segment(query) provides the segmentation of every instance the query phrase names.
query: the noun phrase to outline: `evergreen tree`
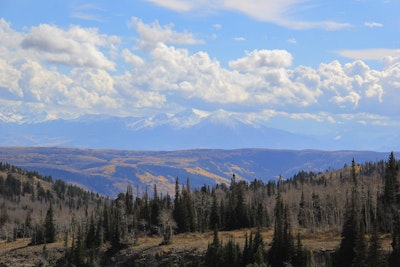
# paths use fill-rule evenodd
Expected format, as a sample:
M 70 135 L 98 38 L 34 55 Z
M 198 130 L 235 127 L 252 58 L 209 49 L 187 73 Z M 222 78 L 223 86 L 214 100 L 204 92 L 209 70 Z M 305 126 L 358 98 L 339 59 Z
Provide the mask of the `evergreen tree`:
M 131 185 L 128 185 L 127 187 L 127 191 L 125 197 L 125 201 L 126 213 L 128 214 L 132 214 L 133 210 L 133 190 Z
M 299 204 L 298 219 L 299 226 L 304 227 L 306 227 L 306 217 L 305 202 L 304 191 L 302 191 L 300 202 Z
M 275 220 L 274 235 L 271 248 L 268 253 L 268 263 L 273 267 L 282 267 L 291 262 L 294 255 L 294 242 L 293 237 L 291 232 L 290 219 L 288 207 L 284 205 L 279 191 L 278 194 L 275 209 Z
M 237 267 L 241 266 L 240 263 L 241 263 L 240 258 L 240 249 L 238 244 L 234 242 L 234 241 L 231 237 L 224 247 L 222 253 L 223 257 L 223 261 L 221 265 L 222 266 Z
M 360 228 L 361 224 L 360 215 L 360 207 L 358 189 L 357 187 L 358 183 L 356 175 L 354 158 L 352 164 L 352 174 L 353 184 L 350 201 L 347 201 L 344 224 L 342 228 L 342 238 L 339 249 L 336 253 L 335 258 L 335 265 L 343 267 L 351 267 L 354 262 L 360 263 L 364 248 L 364 244 L 358 244 L 359 241 L 363 242 L 364 231 Z
M 245 234 L 245 242 L 243 250 L 243 259 L 242 257 L 243 266 L 245 266 L 253 262 L 252 247 L 252 241 L 249 243 L 249 241 L 247 231 Z M 252 240 L 252 237 L 251 238 L 251 239 Z M 252 236 L 252 233 L 251 235 Z
M 260 231 L 260 228 L 258 228 L 255 234 L 252 246 L 253 256 L 253 261 L 251 261 L 258 264 L 262 264 L 264 261 L 264 243 L 263 238 Z
M 387 264 L 385 256 L 382 250 L 382 246 L 380 242 L 377 223 L 375 223 L 373 228 L 369 246 L 368 251 L 368 257 L 367 259 L 368 267 L 383 267 L 387 266 Z
M 396 266 L 400 266 L 400 226 L 399 222 L 400 222 L 398 213 L 396 212 L 394 215 L 394 224 L 392 232 L 392 251 L 389 258 L 389 266 L 393 267 Z
M 300 232 L 298 232 L 297 236 L 296 249 L 295 254 L 292 261 L 292 265 L 295 267 L 306 267 L 308 264 L 307 251 L 303 246 L 301 241 Z
M 354 249 L 354 258 L 352 264 L 352 266 L 363 267 L 367 267 L 368 250 L 366 238 L 365 240 L 365 231 L 363 225 L 364 224 L 360 224 L 360 229 L 357 234 L 356 241 Z
M 50 202 L 50 206 L 48 210 L 46 215 L 44 227 L 45 235 L 45 242 L 47 243 L 51 243 L 55 242 L 56 238 L 56 231 L 54 223 L 54 217 L 52 205 Z
M 399 186 L 397 178 L 398 174 L 398 168 L 395 157 L 393 152 L 391 152 L 388 162 L 387 161 L 385 165 L 384 178 L 384 191 L 382 195 L 378 204 L 380 208 L 378 209 L 379 215 L 380 226 L 383 231 L 393 233 L 393 228 L 395 223 L 395 218 L 393 217 L 397 211 L 399 206 Z
M 94 219 L 92 214 L 89 224 L 88 223 L 89 227 L 86 234 L 85 245 L 87 249 L 94 249 L 96 245 L 96 232 Z
M 213 238 L 213 242 L 212 243 L 208 245 L 207 250 L 205 256 L 205 266 L 212 267 L 221 267 L 222 265 L 222 261 L 223 257 L 222 252 L 222 244 L 219 239 L 218 232 L 218 230 L 215 226 Z
M 218 203 L 215 191 L 214 189 L 212 192 L 212 203 L 210 217 L 210 227 L 216 228 L 217 226 L 218 230 L 221 226 L 220 209 L 218 205 Z
M 393 205 L 397 203 L 397 199 L 399 194 L 399 187 L 397 179 L 398 172 L 398 168 L 395 157 L 393 152 L 391 152 L 389 159 L 386 165 L 385 173 L 385 177 L 384 182 L 385 180 L 384 193 L 384 201 L 385 207 L 389 209 L 389 213 L 393 207 Z
M 83 242 L 83 233 L 80 226 L 79 225 L 76 240 L 76 241 L 72 249 L 73 249 L 73 262 L 75 266 L 84 266 L 85 250 Z

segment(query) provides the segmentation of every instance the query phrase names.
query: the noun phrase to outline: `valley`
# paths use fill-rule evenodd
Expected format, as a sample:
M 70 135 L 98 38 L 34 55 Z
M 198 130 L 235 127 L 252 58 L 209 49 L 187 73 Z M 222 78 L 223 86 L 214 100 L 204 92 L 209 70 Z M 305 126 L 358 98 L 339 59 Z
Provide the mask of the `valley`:
M 335 151 L 301 150 L 247 149 L 226 150 L 218 149 L 201 149 L 166 151 L 144 151 L 85 149 L 54 147 L 0 147 L 0 161 L 7 162 L 31 170 L 37 171 L 45 175 L 50 175 L 54 178 L 63 180 L 97 192 L 101 194 L 115 197 L 120 191 L 125 191 L 128 185 L 132 185 L 136 191 L 142 191 L 156 184 L 160 192 L 173 194 L 175 180 L 178 176 L 182 181 L 190 178 L 192 186 L 198 188 L 204 185 L 212 186 L 218 183 L 230 184 L 231 175 L 235 174 L 237 178 L 249 181 L 256 179 L 266 182 L 271 181 L 277 181 L 279 176 L 285 179 L 289 178 L 301 171 L 320 173 L 329 170 L 338 169 L 350 164 L 353 157 L 358 163 L 373 162 L 387 159 L 388 153 L 368 151 Z

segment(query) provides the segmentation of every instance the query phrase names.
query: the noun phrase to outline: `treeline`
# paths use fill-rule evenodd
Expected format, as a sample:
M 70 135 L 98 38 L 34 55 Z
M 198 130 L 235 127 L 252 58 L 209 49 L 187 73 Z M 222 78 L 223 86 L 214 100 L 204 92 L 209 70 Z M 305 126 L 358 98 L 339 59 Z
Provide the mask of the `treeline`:
M 303 246 L 301 233 L 330 231 L 341 233 L 341 242 L 336 251 L 323 251 L 325 266 L 400 266 L 400 206 L 399 163 L 391 152 L 388 161 L 372 162 L 359 165 L 354 162 L 340 170 L 331 170 L 324 173 L 300 172 L 289 179 L 280 178 L 276 181 L 264 182 L 258 179 L 248 182 L 233 174 L 229 185 L 221 184 L 192 189 L 189 177 L 183 185 L 176 177 L 174 196 L 159 193 L 155 184 L 150 193 L 147 187 L 143 193 L 134 194 L 131 186 L 112 201 L 58 180 L 54 182 L 40 181 L 29 177 L 18 184 L 16 174 L 11 172 L 10 165 L 5 171 L 6 175 L 2 183 L 9 189 L 1 196 L 16 204 L 20 196 L 39 200 L 40 188 L 47 192 L 40 202 L 46 204 L 46 211 L 34 225 L 29 218 L 18 224 L 20 228 L 29 228 L 27 236 L 32 238 L 32 244 L 45 243 L 63 239 L 65 246 L 65 256 L 57 261 L 58 266 L 107 266 L 112 255 L 123 248 L 136 244 L 139 238 L 148 235 L 163 235 L 161 246 L 173 242 L 173 235 L 178 233 L 214 231 L 214 239 L 205 253 L 191 264 L 201 266 L 314 266 L 313 252 Z M 218 231 L 227 231 L 237 229 L 252 229 L 243 244 L 238 244 L 233 238 L 224 244 L 218 237 Z M 381 234 L 390 234 L 392 238 L 392 248 L 390 252 L 382 249 Z M 261 230 L 272 227 L 274 231 L 273 239 L 268 244 L 262 239 Z M 69 219 L 61 225 L 57 213 L 64 209 L 71 211 Z M 10 220 L 1 215 L 8 212 L 4 204 L 0 210 L 0 222 Z M 32 182 L 29 190 L 23 187 L 26 182 Z

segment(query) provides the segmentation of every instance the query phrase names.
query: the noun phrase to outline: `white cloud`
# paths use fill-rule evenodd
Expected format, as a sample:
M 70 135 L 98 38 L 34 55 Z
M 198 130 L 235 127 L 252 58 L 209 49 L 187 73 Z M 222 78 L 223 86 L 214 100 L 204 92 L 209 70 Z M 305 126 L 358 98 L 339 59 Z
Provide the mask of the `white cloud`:
M 286 41 L 291 44 L 296 44 L 297 42 L 298 41 L 294 38 L 291 38 Z
M 400 58 L 400 49 L 392 49 L 378 48 L 374 48 L 372 49 L 350 50 L 340 50 L 336 52 L 339 55 L 346 58 L 364 60 L 374 60 L 383 61 L 387 58 L 389 57 Z
M 19 97 L 23 94 L 21 89 L 18 84 L 18 82 L 21 78 L 21 74 L 19 70 L 14 67 L 4 60 L 0 59 L 0 91 L 2 96 L 6 98 L 6 94 L 7 95 L 12 98 L 16 97 L 15 96 Z M 4 91 L 8 91 L 7 93 Z M 15 95 L 14 97 L 12 96 Z
M 139 67 L 144 65 L 144 60 L 138 56 L 132 53 L 127 49 L 123 49 L 122 54 L 122 56 L 125 61 L 125 62 L 129 63 L 132 67 L 133 68 Z
M 165 1 L 157 0 L 147 0 L 163 7 L 177 11 L 189 11 L 193 9 L 197 4 L 195 1 L 191 1 L 171 0 Z
M 246 52 L 246 57 L 235 60 L 229 62 L 229 66 L 233 69 L 238 70 L 244 72 L 258 72 L 264 68 L 278 68 L 289 67 L 292 63 L 292 55 L 284 50 L 255 50 L 251 52 Z
M 108 47 L 117 41 L 110 41 L 111 36 L 102 35 L 90 29 L 62 30 L 53 25 L 46 25 L 62 37 L 68 36 L 77 47 L 65 47 L 58 42 L 65 39 L 56 36 L 58 41 L 41 40 L 36 46 L 31 43 L 33 52 L 14 45 L 14 39 L 20 41 L 31 36 L 38 36 L 35 31 L 46 32 L 39 27 L 25 34 L 13 30 L 7 22 L 0 20 L 0 96 L 0 114 L 13 114 L 11 120 L 22 120 L 28 116 L 34 116 L 44 119 L 60 116 L 69 118 L 85 113 L 104 113 L 116 115 L 133 115 L 151 109 L 180 108 L 189 106 L 194 102 L 198 105 L 226 107 L 239 111 L 244 108 L 265 117 L 279 116 L 272 110 L 279 109 L 287 118 L 312 120 L 318 122 L 339 123 L 345 119 L 334 114 L 346 113 L 353 114 L 366 113 L 384 117 L 400 114 L 400 94 L 400 62 L 398 57 L 387 58 L 385 67 L 381 70 L 372 69 L 366 62 L 359 60 L 342 65 L 339 61 L 321 64 L 316 68 L 301 66 L 292 68 L 293 56 L 286 50 L 255 50 L 248 52 L 242 57 L 229 62 L 229 68 L 224 68 L 217 59 L 211 57 L 205 52 L 190 53 L 188 49 L 178 48 L 160 41 L 152 46 L 148 54 L 140 50 L 137 54 L 127 49 L 115 50 L 116 58 L 125 62 L 124 71 L 116 73 L 88 56 L 84 58 L 86 64 L 79 64 L 72 59 L 62 61 L 58 64 L 70 64 L 68 70 L 58 70 L 56 65 L 44 63 L 42 59 L 50 56 L 41 50 L 45 44 L 51 48 L 49 53 L 56 58 L 60 55 L 77 55 L 83 53 L 83 42 L 91 33 L 93 37 L 91 48 Z M 365 116 L 358 121 L 372 121 L 376 124 L 379 117 Z M 109 66 L 118 64 L 102 55 Z M 97 64 L 104 67 L 93 68 Z M 259 112 L 268 108 L 269 112 Z M 160 26 L 162 31 L 167 28 Z
M 100 22 L 104 22 L 104 19 L 97 13 L 103 11 L 104 11 L 102 7 L 92 4 L 84 4 L 72 7 L 71 13 L 70 17 L 85 20 Z
M 158 43 L 188 45 L 201 44 L 204 42 L 201 40 L 197 40 L 192 34 L 188 32 L 184 32 L 180 33 L 173 30 L 174 25 L 172 24 L 161 26 L 157 20 L 151 24 L 147 24 L 143 23 L 141 19 L 134 17 L 133 16 L 128 26 L 134 27 L 140 36 L 138 42 L 137 47 L 143 49 L 151 49 L 155 47 Z
M 291 18 L 290 15 L 295 13 L 299 10 L 299 6 L 309 2 L 309 0 L 292 0 L 270 1 L 248 0 L 249 1 L 233 0 L 216 1 L 206 0 L 196 0 L 192 1 L 178 0 L 148 0 L 148 1 L 160 6 L 180 12 L 186 12 L 198 10 L 232 10 L 243 13 L 253 18 L 261 21 L 270 22 L 286 27 L 299 30 L 317 28 L 328 30 L 338 30 L 351 27 L 351 24 L 325 20 L 327 21 L 304 21 Z
M 247 40 L 243 37 L 234 37 L 233 40 L 241 42 L 239 41 L 244 41 Z
M 331 21 L 301 21 L 286 19 L 279 19 L 276 23 L 282 26 L 292 29 L 299 30 L 316 29 L 320 29 L 330 31 L 334 31 L 352 28 L 353 27 L 350 23 L 346 23 Z
M 97 48 L 111 46 L 112 43 L 118 42 L 118 38 L 105 36 L 98 34 L 98 29 L 85 29 L 78 26 L 72 26 L 67 30 L 63 30 L 54 25 L 42 24 L 37 27 L 33 27 L 28 35 L 24 37 L 21 43 L 22 48 L 27 49 L 31 49 L 35 51 L 46 60 L 52 63 L 62 64 L 74 67 L 89 67 L 107 69 L 112 71 L 115 67 L 115 63 L 106 58 L 106 56 Z
M 383 24 L 382 23 L 374 22 L 366 22 L 365 21 L 364 26 L 371 28 L 379 27 L 383 27 Z

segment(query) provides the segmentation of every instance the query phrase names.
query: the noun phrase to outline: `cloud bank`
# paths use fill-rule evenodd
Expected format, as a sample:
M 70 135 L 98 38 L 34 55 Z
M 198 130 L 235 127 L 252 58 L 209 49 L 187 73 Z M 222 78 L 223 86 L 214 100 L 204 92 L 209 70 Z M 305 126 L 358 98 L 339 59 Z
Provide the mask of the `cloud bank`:
M 229 61 L 229 67 L 222 67 L 220 62 L 202 50 L 192 53 L 187 49 L 175 47 L 176 44 L 192 45 L 202 43 L 192 33 L 175 31 L 171 25 L 161 25 L 157 22 L 146 24 L 138 18 L 132 18 L 131 25 L 139 33 L 139 39 L 130 47 L 120 47 L 120 38 L 99 33 L 97 29 L 72 26 L 65 30 L 54 25 L 43 24 L 29 29 L 25 32 L 18 32 L 4 19 L 0 19 L 0 120 L 23 122 L 41 121 L 59 118 L 74 118 L 84 114 L 108 114 L 120 116 L 137 116 L 166 111 L 176 111 L 195 106 L 204 110 L 221 108 L 245 114 L 254 119 L 267 121 L 276 116 L 282 116 L 296 120 L 324 121 L 330 124 L 352 121 L 359 123 L 383 124 L 387 125 L 397 123 L 399 113 L 400 65 L 396 52 L 382 70 L 373 69 L 360 59 L 344 64 L 338 61 L 322 63 L 316 68 L 305 66 L 293 67 L 293 56 L 287 50 L 268 50 L 260 49 L 244 52 L 242 57 Z

